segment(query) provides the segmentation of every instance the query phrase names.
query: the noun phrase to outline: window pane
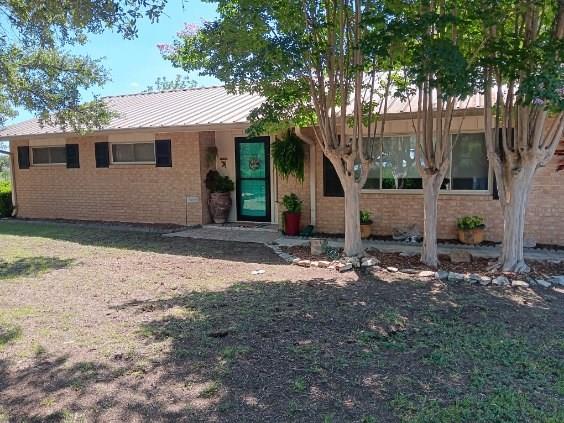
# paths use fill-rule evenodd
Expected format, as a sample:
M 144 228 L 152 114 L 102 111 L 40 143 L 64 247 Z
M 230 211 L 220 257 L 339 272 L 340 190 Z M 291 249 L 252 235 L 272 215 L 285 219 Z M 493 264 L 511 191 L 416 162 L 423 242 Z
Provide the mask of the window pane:
M 133 144 L 134 146 L 135 161 L 144 162 L 154 162 L 155 160 L 154 147 L 154 143 L 139 143 L 137 144 Z
M 484 133 L 480 134 L 460 134 L 459 136 L 453 135 L 452 168 L 452 190 L 488 190 L 488 173 L 489 169 L 486 150 Z
M 112 144 L 112 156 L 114 162 L 135 162 L 134 149 L 134 144 Z
M 368 156 L 373 158 L 373 162 L 371 167 L 368 173 L 368 177 L 363 189 L 380 189 L 380 174 L 381 150 L 382 142 L 380 139 L 376 140 L 372 139 L 371 141 L 366 143 L 367 153 Z
M 33 164 L 48 164 L 49 162 L 49 152 L 47 147 L 43 148 L 32 148 L 32 152 Z
M 66 163 L 66 148 L 64 147 L 49 147 L 50 159 L 50 163 Z
M 409 136 L 393 137 L 385 138 L 383 144 L 382 160 L 383 172 L 382 189 L 422 189 L 422 181 L 418 171 L 415 159 L 415 147 L 416 149 L 415 139 Z

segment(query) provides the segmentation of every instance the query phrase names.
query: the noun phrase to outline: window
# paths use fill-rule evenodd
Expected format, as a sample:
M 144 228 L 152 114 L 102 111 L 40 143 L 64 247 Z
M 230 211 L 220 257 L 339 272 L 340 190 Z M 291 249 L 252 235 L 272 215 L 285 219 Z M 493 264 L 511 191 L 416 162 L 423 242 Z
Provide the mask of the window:
M 422 190 L 422 180 L 418 170 L 415 158 L 416 141 L 414 136 L 395 136 L 393 137 L 385 137 L 383 141 L 375 140 L 368 144 L 370 149 L 369 154 L 375 159 L 370 171 L 364 189 L 371 190 Z M 465 190 L 472 191 L 487 191 L 489 187 L 489 166 L 486 153 L 485 138 L 483 133 L 476 133 L 472 134 L 452 135 L 453 148 L 452 153 L 451 168 L 446 176 L 441 189 L 449 191 Z
M 32 147 L 32 165 L 47 165 L 62 164 L 66 164 L 66 146 L 54 146 L 52 147 Z
M 113 163 L 155 163 L 155 148 L 153 142 L 145 142 L 141 143 L 117 143 L 111 144 L 112 160 Z
M 452 190 L 488 190 L 488 185 L 489 165 L 487 159 L 487 154 L 484 134 L 460 134 L 459 136 L 453 135 L 453 142 L 451 172 Z

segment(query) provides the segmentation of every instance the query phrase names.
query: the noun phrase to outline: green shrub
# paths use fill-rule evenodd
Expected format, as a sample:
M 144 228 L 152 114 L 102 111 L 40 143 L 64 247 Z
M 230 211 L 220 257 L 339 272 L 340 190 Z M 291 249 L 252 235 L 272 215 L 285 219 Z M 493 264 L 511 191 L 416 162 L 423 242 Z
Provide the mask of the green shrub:
M 363 224 L 372 224 L 373 222 L 371 218 L 371 213 L 368 211 L 362 211 L 361 209 L 360 214 L 360 223 Z
M 282 200 L 283 205 L 285 208 L 287 212 L 294 213 L 299 213 L 301 210 L 302 205 L 302 201 L 300 200 L 296 194 L 292 193 L 284 196 Z
M 234 182 L 227 176 L 222 176 L 218 171 L 214 170 L 210 170 L 207 174 L 205 181 L 205 184 L 208 190 L 212 193 L 221 193 L 230 192 L 234 190 Z
M 13 209 L 12 200 L 12 193 L 11 186 L 9 182 L 0 182 L 0 217 L 7 217 L 11 215 Z
M 483 228 L 485 227 L 484 220 L 482 217 L 478 216 L 465 216 L 463 217 L 458 219 L 457 222 L 457 227 L 460 229 L 467 230 L 479 228 Z

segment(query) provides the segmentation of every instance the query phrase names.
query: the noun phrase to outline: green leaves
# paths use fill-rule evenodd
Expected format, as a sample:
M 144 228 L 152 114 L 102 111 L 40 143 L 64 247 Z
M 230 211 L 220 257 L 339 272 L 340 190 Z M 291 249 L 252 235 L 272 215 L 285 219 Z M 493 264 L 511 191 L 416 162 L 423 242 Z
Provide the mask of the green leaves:
M 276 140 L 272 145 L 271 149 L 274 165 L 279 173 L 283 178 L 287 179 L 291 176 L 295 177 L 298 181 L 303 182 L 304 180 L 304 144 L 300 138 L 292 131 L 288 130 L 283 138 Z
M 72 55 L 65 48 L 70 45 L 85 44 L 88 33 L 100 33 L 111 27 L 126 38 L 134 38 L 137 32 L 136 26 L 139 19 L 146 17 L 152 21 L 158 20 L 167 0 L 90 0 L 78 2 L 73 0 L 36 0 L 32 1 L 10 0 L 0 0 L 0 10 L 4 19 L 0 29 L 0 113 L 0 127 L 7 119 L 16 116 L 16 108 L 24 108 L 36 114 L 41 122 L 69 127 L 79 133 L 103 126 L 113 115 L 98 98 L 83 105 L 81 92 L 103 84 L 108 80 L 108 74 L 99 61 L 85 56 Z

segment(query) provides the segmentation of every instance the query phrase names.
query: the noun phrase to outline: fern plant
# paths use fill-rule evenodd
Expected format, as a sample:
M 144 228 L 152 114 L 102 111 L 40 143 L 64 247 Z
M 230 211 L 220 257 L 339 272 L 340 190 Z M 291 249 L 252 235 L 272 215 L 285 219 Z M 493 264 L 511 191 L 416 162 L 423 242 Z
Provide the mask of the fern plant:
M 272 145 L 272 154 L 274 166 L 283 178 L 287 179 L 291 176 L 295 177 L 298 181 L 303 183 L 304 179 L 304 168 L 305 154 L 303 141 L 292 131 L 288 130 L 284 137 L 275 141 Z

